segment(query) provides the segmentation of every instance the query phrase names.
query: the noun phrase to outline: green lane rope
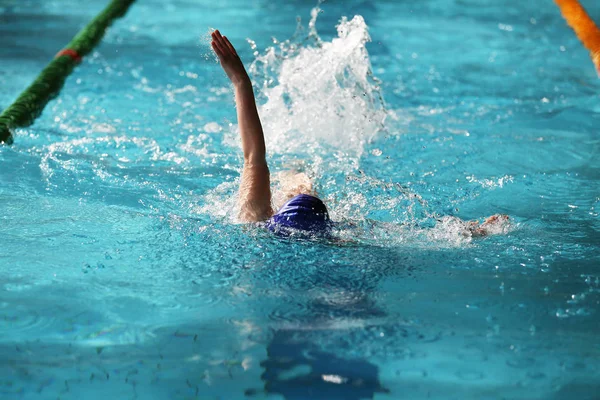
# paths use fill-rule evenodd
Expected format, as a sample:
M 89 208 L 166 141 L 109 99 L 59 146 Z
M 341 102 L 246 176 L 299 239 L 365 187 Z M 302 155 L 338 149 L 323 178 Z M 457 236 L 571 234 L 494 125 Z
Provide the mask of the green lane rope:
M 13 140 L 11 130 L 31 125 L 42 112 L 47 103 L 58 95 L 66 79 L 85 55 L 89 54 L 102 38 L 106 30 L 114 20 L 123 16 L 127 11 L 129 7 L 135 0 L 114 0 L 93 20 L 73 38 L 71 42 L 61 51 L 55 57 L 44 69 L 33 83 L 16 99 L 14 103 L 4 110 L 0 116 L 0 143 L 11 144 Z

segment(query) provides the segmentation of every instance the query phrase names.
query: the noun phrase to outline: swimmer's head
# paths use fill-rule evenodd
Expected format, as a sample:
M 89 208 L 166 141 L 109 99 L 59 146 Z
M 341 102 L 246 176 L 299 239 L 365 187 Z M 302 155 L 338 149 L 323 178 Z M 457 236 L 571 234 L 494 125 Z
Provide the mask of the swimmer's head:
M 321 235 L 330 233 L 331 227 L 331 221 L 325 204 L 318 198 L 314 196 L 306 194 L 299 194 L 284 204 L 278 212 L 270 218 L 267 224 L 268 228 L 274 232 L 286 235 L 294 231 L 304 233 Z

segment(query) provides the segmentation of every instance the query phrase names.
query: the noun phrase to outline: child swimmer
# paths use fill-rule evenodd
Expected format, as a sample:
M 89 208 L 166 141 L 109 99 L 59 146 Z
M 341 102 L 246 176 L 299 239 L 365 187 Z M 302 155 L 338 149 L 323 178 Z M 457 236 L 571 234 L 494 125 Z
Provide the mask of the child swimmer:
M 276 199 L 278 203 L 283 203 L 275 212 L 273 208 L 270 184 L 270 175 L 266 159 L 266 149 L 263 131 L 257 110 L 251 81 L 235 49 L 229 40 L 217 30 L 212 33 L 212 47 L 218 57 L 221 65 L 234 87 L 237 115 L 244 157 L 244 162 L 239 191 L 240 220 L 246 222 L 265 222 L 269 229 L 277 233 L 286 233 L 298 231 L 316 235 L 326 235 L 332 230 L 332 224 L 326 207 L 322 200 L 318 198 L 310 178 L 303 173 L 287 172 L 279 174 L 281 190 Z M 458 220 L 464 227 L 462 235 L 474 237 L 483 236 L 500 231 L 509 220 L 508 216 L 497 214 L 488 218 L 481 224 L 477 221 L 462 221 L 452 217 L 444 217 Z

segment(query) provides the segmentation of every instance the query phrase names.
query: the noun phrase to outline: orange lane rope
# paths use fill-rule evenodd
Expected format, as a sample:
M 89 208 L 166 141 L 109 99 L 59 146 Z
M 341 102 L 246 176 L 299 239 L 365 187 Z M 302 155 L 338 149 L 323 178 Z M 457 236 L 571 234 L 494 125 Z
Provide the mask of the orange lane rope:
M 575 32 L 578 38 L 589 51 L 593 62 L 600 77 L 600 29 L 599 29 L 578 0 L 555 0 L 564 18 L 568 24 Z

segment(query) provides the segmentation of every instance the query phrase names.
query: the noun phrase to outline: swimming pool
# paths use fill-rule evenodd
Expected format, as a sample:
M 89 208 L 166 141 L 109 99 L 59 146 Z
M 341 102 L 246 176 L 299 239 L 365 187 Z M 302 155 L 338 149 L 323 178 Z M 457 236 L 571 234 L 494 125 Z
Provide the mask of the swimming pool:
M 302 399 L 595 399 L 600 391 L 599 161 L 600 83 L 586 53 L 550 1 L 330 1 L 315 9 L 316 2 L 140 0 L 113 26 L 98 49 L 78 67 L 59 96 L 32 127 L 18 131 L 13 146 L 0 148 L 0 206 L 2 246 L 0 276 L 0 394 L 3 399 L 126 399 L 241 399 L 245 398 Z M 337 232 L 348 244 L 278 239 L 261 230 L 238 225 L 231 218 L 242 157 L 236 141 L 233 93 L 207 45 L 209 27 L 218 28 L 230 37 L 253 72 L 265 130 L 272 173 L 297 166 L 319 177 L 316 183 L 335 220 L 357 225 Z M 0 2 L 0 109 L 8 106 L 73 34 L 105 6 L 106 2 L 4 0 Z M 436 223 L 437 216 L 477 219 L 495 213 L 509 214 L 513 221 L 506 233 L 476 240 L 464 237 L 451 225 Z M 600 4 L 583 1 L 591 16 L 600 20 Z M 321 72 L 334 68 L 335 77 Z

